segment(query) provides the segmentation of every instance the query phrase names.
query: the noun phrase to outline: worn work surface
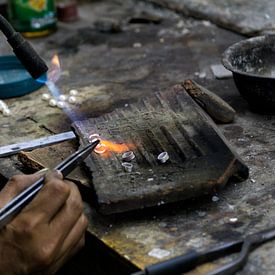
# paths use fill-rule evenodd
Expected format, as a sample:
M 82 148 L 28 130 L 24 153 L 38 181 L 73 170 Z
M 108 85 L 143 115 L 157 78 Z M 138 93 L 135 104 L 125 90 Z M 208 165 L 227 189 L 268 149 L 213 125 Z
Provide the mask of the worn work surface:
M 274 197 L 275 193 L 275 117 L 258 115 L 250 112 L 246 103 L 237 92 L 232 79 L 216 80 L 212 74 L 210 66 L 219 63 L 222 52 L 230 45 L 242 39 L 239 35 L 193 19 L 184 18 L 169 11 L 149 7 L 144 3 L 132 7 L 130 1 L 97 1 L 80 8 L 81 20 L 76 23 L 59 25 L 59 31 L 49 37 L 31 41 L 47 61 L 58 51 L 63 69 L 62 76 L 58 84 L 64 93 L 73 88 L 79 89 L 78 104 L 72 107 L 76 114 L 86 118 L 98 116 L 147 96 L 157 91 L 163 90 L 187 79 L 194 79 L 199 83 L 220 96 L 233 106 L 238 113 L 234 123 L 227 125 L 219 125 L 220 129 L 250 169 L 250 179 L 237 185 L 233 183 L 227 185 L 224 190 L 216 194 L 219 200 L 214 202 L 210 198 L 167 206 L 161 206 L 139 213 L 109 217 L 102 216 L 90 207 L 92 200 L 87 200 L 86 208 L 90 222 L 89 231 L 122 256 L 133 264 L 140 267 L 179 255 L 193 248 L 202 249 L 214 243 L 242 236 L 274 225 L 275 215 Z M 70 130 L 71 122 L 60 109 L 49 107 L 46 102 L 41 101 L 41 94 L 47 90 L 44 88 L 39 91 L 23 97 L 6 100 L 12 112 L 12 117 L 1 117 L 0 126 L 0 145 L 21 141 Z M 241 274 L 275 274 L 275 246 L 273 241 L 257 249 L 250 255 L 249 262 Z M 71 153 L 67 146 L 52 146 L 52 151 L 49 158 L 46 149 L 36 152 L 45 165 L 57 163 Z M 22 163 L 15 157 L 0 159 L 0 174 L 5 178 L 17 173 L 24 171 Z M 98 18 L 124 22 L 120 33 L 104 33 L 95 28 L 94 23 Z M 162 21 L 158 24 L 138 24 L 128 23 L 131 16 L 136 15 L 139 9 L 159 16 Z M 5 44 L 1 43 L 1 52 L 6 53 Z M 69 142 L 74 150 L 78 144 Z M 207 265 L 203 270 L 209 270 L 212 265 Z M 230 218 L 237 218 L 237 222 L 231 222 Z
M 224 141 L 220 133 L 216 131 L 211 121 L 196 104 L 180 84 L 164 92 L 158 93 L 141 101 L 98 118 L 92 118 L 74 123 L 74 129 L 84 144 L 89 143 L 89 136 L 94 133 L 101 134 L 99 138 L 130 146 L 124 151 L 133 151 L 136 158 L 132 161 L 133 169 L 131 173 L 124 170 L 122 166 L 122 153 L 107 151 L 103 154 L 93 154 L 86 162 L 91 173 L 99 211 L 105 214 L 116 213 L 169 203 L 211 193 L 216 189 L 225 185 L 229 178 L 233 175 L 237 178 L 246 179 L 248 175 L 247 168 L 230 149 Z M 163 152 L 168 152 L 170 160 L 163 164 L 157 162 L 157 156 Z
M 275 1 L 265 0 L 260 1 L 256 0 L 222 0 L 224 1 L 216 0 L 146 0 L 166 7 L 167 7 L 175 11 L 183 13 L 186 15 L 208 20 L 221 26 L 246 35 L 253 35 L 273 31 L 275 30 L 275 21 L 274 17 L 275 9 Z

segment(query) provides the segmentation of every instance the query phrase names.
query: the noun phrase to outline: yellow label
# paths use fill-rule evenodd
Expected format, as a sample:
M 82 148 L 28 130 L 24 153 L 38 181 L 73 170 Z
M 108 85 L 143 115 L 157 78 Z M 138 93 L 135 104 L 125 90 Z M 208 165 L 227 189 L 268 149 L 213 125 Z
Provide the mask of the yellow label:
M 29 6 L 33 9 L 37 11 L 42 11 L 46 9 L 47 7 L 47 0 L 29 0 Z

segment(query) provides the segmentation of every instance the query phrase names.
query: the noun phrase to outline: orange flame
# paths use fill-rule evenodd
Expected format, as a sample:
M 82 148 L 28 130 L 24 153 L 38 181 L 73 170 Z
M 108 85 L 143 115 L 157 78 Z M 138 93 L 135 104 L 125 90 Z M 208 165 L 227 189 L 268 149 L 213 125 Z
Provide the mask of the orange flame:
M 134 149 L 134 145 L 133 144 L 117 143 L 107 140 L 100 140 L 100 143 L 98 149 L 100 150 L 96 150 L 97 148 L 96 146 L 95 152 L 103 156 L 104 157 L 110 157 L 112 152 L 114 153 L 121 154 L 130 150 L 132 150 Z M 101 148 L 102 144 L 105 148 L 105 150 L 101 150 Z
M 59 58 L 57 54 L 55 54 L 52 59 L 51 61 L 51 65 L 48 74 L 48 80 L 54 83 L 57 82 L 60 77 L 61 73 L 61 67 Z
M 60 67 L 60 63 L 59 58 L 57 54 L 55 54 L 52 59 L 51 62 L 51 64 L 55 67 L 61 68 Z

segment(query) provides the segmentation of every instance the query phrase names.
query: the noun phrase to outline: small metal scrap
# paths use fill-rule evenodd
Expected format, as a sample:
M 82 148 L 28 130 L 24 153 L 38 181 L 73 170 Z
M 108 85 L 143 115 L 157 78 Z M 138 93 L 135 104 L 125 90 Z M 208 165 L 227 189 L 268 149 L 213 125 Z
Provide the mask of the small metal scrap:
M 122 165 L 126 172 L 132 172 L 133 166 L 134 165 L 128 162 L 123 162 Z
M 163 152 L 159 154 L 157 158 L 159 162 L 164 163 L 168 161 L 169 160 L 169 156 L 168 152 Z
M 135 157 L 134 152 L 132 151 L 128 151 L 122 154 L 122 160 L 128 162 L 132 161 Z

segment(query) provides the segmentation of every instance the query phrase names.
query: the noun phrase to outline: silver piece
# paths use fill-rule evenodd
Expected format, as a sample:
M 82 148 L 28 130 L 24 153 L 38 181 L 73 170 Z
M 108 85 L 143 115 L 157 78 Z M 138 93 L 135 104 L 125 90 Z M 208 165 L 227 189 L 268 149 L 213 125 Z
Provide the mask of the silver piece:
M 128 151 L 122 154 L 122 160 L 128 162 L 132 161 L 135 157 L 134 152 L 132 151 Z
M 60 101 L 57 102 L 57 107 L 61 109 L 65 107 L 65 102 L 60 100 Z
M 157 158 L 159 162 L 164 163 L 168 161 L 169 160 L 169 156 L 168 152 L 165 151 L 165 152 L 160 153 Z
M 92 143 L 97 139 L 101 140 L 100 139 L 100 135 L 96 133 L 95 134 L 91 134 L 88 138 L 89 143 Z
M 74 96 L 78 95 L 78 90 L 74 89 L 73 89 L 69 91 L 69 94 L 72 96 Z
M 42 96 L 42 100 L 47 101 L 52 97 L 47 93 L 43 93 Z
M 71 96 L 68 98 L 68 102 L 72 104 L 75 104 L 77 100 L 76 100 L 75 96 Z
M 50 99 L 49 102 L 49 106 L 54 107 L 56 107 L 57 103 L 58 102 L 54 99 Z
M 133 166 L 134 165 L 128 162 L 123 162 L 122 165 L 126 172 L 132 172 Z
M 66 101 L 68 98 L 68 96 L 63 94 L 62 93 L 59 97 L 59 100 L 62 101 Z

